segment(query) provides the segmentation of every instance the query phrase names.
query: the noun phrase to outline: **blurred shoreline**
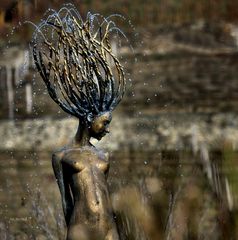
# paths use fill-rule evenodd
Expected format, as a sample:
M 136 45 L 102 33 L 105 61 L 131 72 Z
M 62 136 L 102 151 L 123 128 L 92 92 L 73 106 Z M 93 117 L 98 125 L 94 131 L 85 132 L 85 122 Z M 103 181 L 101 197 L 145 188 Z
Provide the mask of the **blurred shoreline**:
M 163 150 L 187 150 L 191 149 L 195 152 L 205 146 L 208 150 L 221 149 L 227 146 L 231 146 L 233 150 L 238 150 L 238 113 L 215 113 L 211 114 L 183 113 L 162 113 L 151 115 L 142 115 L 135 117 L 129 117 L 125 115 L 115 114 L 111 126 L 112 132 L 99 142 L 93 141 L 97 146 L 112 151 L 123 149 L 138 149 L 142 147 L 145 150 L 152 150 L 156 151 Z M 69 118 L 56 119 L 47 117 L 39 119 L 29 120 L 19 120 L 15 122 L 6 120 L 1 120 L 0 129 L 0 135 L 4 136 L 1 141 L 0 150 L 19 151 L 52 151 L 69 143 L 73 138 L 76 131 L 78 122 L 77 119 Z

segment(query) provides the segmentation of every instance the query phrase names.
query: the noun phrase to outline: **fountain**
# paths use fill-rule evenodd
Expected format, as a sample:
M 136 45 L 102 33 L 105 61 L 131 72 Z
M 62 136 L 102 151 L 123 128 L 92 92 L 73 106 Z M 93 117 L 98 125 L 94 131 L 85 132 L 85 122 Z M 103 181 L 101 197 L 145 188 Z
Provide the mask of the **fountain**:
M 117 34 L 121 33 L 110 17 L 106 18 L 102 17 L 98 14 L 88 14 L 84 22 L 77 10 L 71 5 L 66 5 L 57 12 L 51 9 L 45 19 L 36 27 L 32 41 L 32 49 L 34 62 L 38 71 L 46 85 L 49 95 L 64 111 L 79 119 L 79 123 L 77 132 L 72 143 L 55 152 L 52 157 L 52 165 L 62 198 L 62 203 L 67 229 L 67 239 L 101 239 L 114 240 L 119 239 L 117 228 L 111 203 L 107 183 L 107 177 L 109 169 L 109 161 L 108 154 L 92 145 L 90 141 L 92 137 L 99 140 L 109 132 L 109 125 L 112 118 L 112 112 L 121 100 L 125 90 L 125 78 L 122 66 L 117 58 L 113 53 L 110 41 L 111 34 L 114 30 Z

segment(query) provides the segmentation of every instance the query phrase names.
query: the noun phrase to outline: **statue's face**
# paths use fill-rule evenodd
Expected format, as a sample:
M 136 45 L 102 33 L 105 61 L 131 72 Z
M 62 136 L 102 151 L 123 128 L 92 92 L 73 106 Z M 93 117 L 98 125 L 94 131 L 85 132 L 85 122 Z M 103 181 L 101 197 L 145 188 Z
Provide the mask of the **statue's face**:
M 109 125 L 112 119 L 111 112 L 106 112 L 101 114 L 97 116 L 96 116 L 91 124 L 90 131 L 91 137 L 96 138 L 98 140 L 99 140 L 108 133 L 109 133 Z

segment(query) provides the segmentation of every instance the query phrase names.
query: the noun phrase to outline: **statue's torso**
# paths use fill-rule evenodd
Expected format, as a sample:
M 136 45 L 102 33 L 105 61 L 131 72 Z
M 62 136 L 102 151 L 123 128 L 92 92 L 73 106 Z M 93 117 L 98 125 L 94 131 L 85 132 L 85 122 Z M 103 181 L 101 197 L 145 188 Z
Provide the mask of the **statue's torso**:
M 106 177 L 109 167 L 108 156 L 101 151 L 99 151 L 92 147 L 85 147 L 83 148 L 74 148 L 64 151 L 62 162 L 70 173 L 69 176 L 69 181 L 74 200 L 74 209 L 70 221 L 70 225 L 75 225 L 80 224 L 89 226 L 93 229 L 104 229 L 105 233 L 115 226 L 112 209 L 109 197 L 108 186 L 107 187 Z

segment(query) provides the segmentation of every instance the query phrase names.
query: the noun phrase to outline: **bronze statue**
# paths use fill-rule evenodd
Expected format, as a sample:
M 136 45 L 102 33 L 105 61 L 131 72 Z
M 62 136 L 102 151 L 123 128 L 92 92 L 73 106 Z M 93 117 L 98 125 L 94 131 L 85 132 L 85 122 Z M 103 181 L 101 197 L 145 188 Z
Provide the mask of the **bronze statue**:
M 98 15 L 88 14 L 86 21 L 83 21 L 76 9 L 71 6 L 61 8 L 57 13 L 54 9 L 44 21 L 37 27 L 33 36 L 33 57 L 37 69 L 45 83 L 50 96 L 63 110 L 79 119 L 79 126 L 73 142 L 53 154 L 52 163 L 56 179 L 61 193 L 63 209 L 67 228 L 67 239 L 100 239 L 115 240 L 119 239 L 110 199 L 107 183 L 107 177 L 109 169 L 109 162 L 108 155 L 91 144 L 89 139 L 93 137 L 99 140 L 109 132 L 109 127 L 112 117 L 111 112 L 115 108 L 122 98 L 125 90 L 125 79 L 122 66 L 117 58 L 112 52 L 110 42 L 110 33 L 114 30 L 119 31 L 114 22 L 107 18 L 102 18 L 101 22 Z

